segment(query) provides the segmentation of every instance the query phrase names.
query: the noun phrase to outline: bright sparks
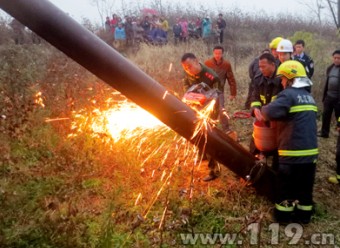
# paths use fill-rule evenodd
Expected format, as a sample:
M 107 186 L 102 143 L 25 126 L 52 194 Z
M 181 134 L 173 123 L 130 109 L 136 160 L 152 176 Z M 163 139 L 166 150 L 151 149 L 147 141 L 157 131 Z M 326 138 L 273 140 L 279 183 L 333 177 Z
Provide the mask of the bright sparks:
M 46 117 L 45 122 L 50 122 L 61 121 L 68 120 L 71 118 L 57 118 L 49 119 L 51 118 L 47 118 Z
M 173 64 L 171 62 L 169 65 L 169 72 L 171 72 Z
M 85 125 L 86 127 L 88 124 L 94 135 L 102 134 L 109 135 L 115 143 L 121 139 L 130 139 L 134 137 L 138 137 L 147 130 L 152 130 L 156 131 L 158 129 L 164 128 L 165 125 L 152 115 L 135 104 L 127 101 L 122 101 L 118 103 L 114 103 L 114 107 L 104 110 L 96 109 L 92 110 L 92 114 L 88 115 L 79 113 L 75 115 L 75 121 L 73 122 L 72 129 L 78 132 L 84 132 Z
M 38 105 L 39 105 L 44 108 L 45 106 L 44 101 L 43 103 L 42 92 L 41 93 L 40 91 L 36 93 L 34 98 L 34 102 Z
M 215 125 L 216 125 L 216 121 L 215 121 L 209 118 L 214 110 L 216 102 L 217 101 L 213 100 L 207 104 L 204 108 L 199 111 L 197 111 L 199 118 L 199 120 L 197 124 L 196 125 L 195 131 L 193 134 L 192 138 L 193 138 L 198 135 L 206 134 L 206 130 L 211 127 Z
M 162 192 L 173 187 L 172 180 L 173 176 L 180 170 L 176 169 L 183 166 L 192 165 L 189 198 L 192 199 L 194 192 L 194 170 L 199 167 L 202 162 L 205 146 L 201 151 L 196 147 L 182 137 L 178 135 L 152 115 L 135 104 L 127 101 L 119 92 L 113 92 L 108 98 L 104 98 L 100 95 L 88 100 L 89 104 L 83 109 L 77 111 L 70 117 L 49 118 L 44 121 L 49 122 L 54 122 L 71 119 L 71 133 L 67 136 L 71 138 L 86 134 L 99 140 L 112 149 L 121 144 L 117 141 L 128 144 L 128 149 L 132 149 L 135 153 L 140 162 L 140 170 L 142 175 L 151 182 L 158 182 L 158 188 L 148 187 L 145 191 L 138 194 L 133 204 L 139 208 L 143 208 L 142 215 L 138 215 L 142 220 L 146 218 L 154 204 L 160 197 Z M 197 115 L 197 121 L 195 129 L 192 136 L 198 142 L 202 140 L 207 140 L 207 130 L 216 124 L 216 121 L 210 119 L 216 102 L 212 99 L 206 106 L 196 109 Z M 35 102 L 44 108 L 43 98 L 40 91 L 35 96 Z M 160 230 L 164 224 L 165 218 L 167 211 L 169 202 L 168 199 L 163 213 L 159 226 Z M 162 98 L 165 99 L 170 94 L 166 90 Z M 169 72 L 171 70 L 172 64 L 170 64 Z M 89 92 L 94 89 L 88 88 Z
M 103 135 L 111 138 L 111 141 L 116 142 L 120 140 L 130 140 L 137 137 L 142 138 L 146 138 L 146 132 L 155 132 L 160 134 L 171 130 L 155 117 L 135 104 L 125 99 L 117 101 L 112 98 L 108 98 L 105 102 L 96 107 L 91 110 L 81 110 L 74 114 L 71 128 L 74 132 L 68 136 L 70 137 L 77 136 L 78 133 L 92 133 L 93 136 L 103 138 Z M 192 137 L 193 138 L 198 135 L 203 135 L 210 126 L 214 126 L 216 123 L 209 118 L 214 108 L 216 102 L 213 99 L 209 104 L 200 110 L 196 110 L 198 118 L 198 122 Z M 92 99 L 92 105 L 98 105 L 96 100 Z M 165 98 L 168 93 L 166 90 L 162 98 Z M 37 94 L 37 96 L 41 98 L 41 94 Z
M 129 139 L 137 135 L 140 130 L 151 129 L 157 129 L 165 125 L 156 118 L 150 114 L 146 111 L 131 103 L 127 102 L 120 104 L 114 108 L 113 108 L 101 113 L 101 116 L 92 124 L 93 132 L 105 132 L 107 130 L 111 137 L 116 141 L 120 139 L 123 134 L 125 139 Z
M 71 125 L 72 133 L 68 137 L 74 137 L 85 133 L 100 139 L 101 141 L 111 145 L 112 148 L 120 142 L 128 142 L 129 148 L 133 149 L 140 160 L 140 169 L 143 175 L 153 181 L 158 181 L 159 187 L 155 192 L 155 190 L 139 193 L 134 202 L 135 206 L 143 206 L 141 200 L 148 203 L 142 215 L 145 218 L 154 204 L 158 199 L 164 190 L 171 187 L 172 177 L 180 166 L 192 165 L 191 179 L 190 184 L 190 199 L 192 199 L 194 190 L 194 170 L 199 167 L 202 162 L 205 146 L 202 153 L 194 146 L 182 137 L 176 134 L 172 135 L 170 129 L 152 115 L 135 104 L 122 99 L 117 100 L 118 95 L 103 101 L 90 101 L 93 105 L 88 107 L 91 109 L 83 109 L 73 114 L 72 127 Z M 213 100 L 203 108 L 196 110 L 198 119 L 192 138 L 195 138 L 197 142 L 203 140 L 207 140 L 207 130 L 216 124 L 216 121 L 211 120 L 210 118 L 216 102 Z M 167 210 L 167 206 L 164 211 L 160 227 L 161 227 Z M 163 97 L 167 96 L 168 92 L 166 91 Z

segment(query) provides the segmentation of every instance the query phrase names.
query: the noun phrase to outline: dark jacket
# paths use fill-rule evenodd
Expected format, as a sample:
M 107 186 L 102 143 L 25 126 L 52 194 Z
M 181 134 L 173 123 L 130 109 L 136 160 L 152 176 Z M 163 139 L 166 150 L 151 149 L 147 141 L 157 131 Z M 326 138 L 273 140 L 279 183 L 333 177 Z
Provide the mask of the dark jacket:
M 180 36 L 182 32 L 182 30 L 181 25 L 180 25 L 177 23 L 178 24 L 174 24 L 173 27 L 173 32 L 175 37 L 180 37 Z
M 289 87 L 278 94 L 277 99 L 261 109 L 266 120 L 277 121 L 278 141 L 278 150 L 280 163 L 296 164 L 301 163 L 312 163 L 316 161 L 318 155 L 317 134 L 317 125 L 316 121 L 317 109 L 315 101 L 306 88 L 297 88 Z
M 260 75 L 261 74 L 262 74 L 260 70 L 259 69 L 259 57 L 256 57 L 250 64 L 248 68 L 249 77 L 253 83 L 254 78 Z
M 251 112 L 253 116 L 254 107 L 255 108 L 261 108 L 261 107 L 266 105 L 273 101 L 277 96 L 278 93 L 283 90 L 283 88 L 281 84 L 281 79 L 277 77 L 275 77 L 276 73 L 276 71 L 271 78 L 264 77 L 262 73 L 255 76 L 254 81 L 254 89 L 252 93 L 251 100 Z
M 329 66 L 326 70 L 326 80 L 324 88 L 322 101 L 324 101 L 326 96 L 327 96 L 328 85 L 329 75 L 329 74 L 331 70 L 335 65 L 333 64 Z M 340 104 L 340 76 L 339 74 L 338 90 L 338 101 Z
M 298 62 L 302 63 L 306 71 L 308 78 L 311 78 L 313 76 L 314 72 L 314 64 L 313 60 L 310 56 L 305 53 L 304 52 L 302 57 L 296 56 L 298 55 L 293 56 L 293 60 L 300 61 Z
M 202 68 L 201 72 L 198 75 L 192 76 L 186 73 L 185 72 L 185 77 L 183 80 L 185 90 L 189 89 L 192 85 L 201 83 L 202 82 L 206 83 L 208 85 L 212 88 L 215 88 L 220 89 L 221 85 L 220 79 L 219 78 L 215 72 L 213 70 L 202 64 L 201 63 Z
M 226 21 L 223 19 L 218 19 L 217 22 L 218 27 L 220 30 L 224 30 L 226 27 Z

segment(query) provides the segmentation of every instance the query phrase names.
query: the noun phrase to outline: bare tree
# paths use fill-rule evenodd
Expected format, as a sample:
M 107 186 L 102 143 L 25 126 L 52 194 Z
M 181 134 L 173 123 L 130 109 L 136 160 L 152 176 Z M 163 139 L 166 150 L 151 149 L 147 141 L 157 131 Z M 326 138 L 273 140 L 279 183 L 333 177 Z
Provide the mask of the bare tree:
M 296 1 L 300 4 L 306 7 L 307 7 L 309 13 L 313 13 L 317 18 L 320 26 L 322 23 L 323 22 L 322 17 L 324 17 L 327 22 L 333 19 L 333 21 L 337 29 L 340 31 L 340 0 L 315 0 L 311 1 L 307 0 L 299 0 L 301 1 Z M 322 9 L 327 9 L 328 11 L 323 13 Z M 336 14 L 337 11 L 337 16 Z
M 162 3 L 162 1 L 160 0 L 151 0 L 150 3 L 152 7 L 158 11 L 161 15 L 164 14 L 163 11 L 162 6 L 163 8 Z
M 126 1 L 122 0 L 121 1 L 121 5 L 123 16 L 126 16 L 127 15 L 128 7 L 126 3 Z
M 121 17 L 130 16 L 138 15 L 141 11 L 141 1 L 129 0 L 120 0 L 120 5 L 115 7 L 120 10 L 119 13 L 123 16 Z
M 339 25 L 340 19 L 340 0 L 337 1 L 337 2 L 329 0 L 327 0 L 328 5 L 330 10 L 331 11 L 334 22 L 338 30 L 340 31 L 340 23 Z M 333 6 L 337 5 L 338 17 L 338 18 L 336 17 L 335 12 L 336 7 Z
M 111 16 L 113 13 L 114 12 L 115 0 L 89 0 L 92 5 L 96 6 L 97 10 L 101 20 L 101 23 L 104 24 L 106 16 Z
M 322 11 L 325 7 L 324 1 L 322 0 L 315 0 L 313 1 L 297 1 L 298 3 L 307 7 L 309 13 L 313 13 L 317 18 L 320 26 L 322 23 Z

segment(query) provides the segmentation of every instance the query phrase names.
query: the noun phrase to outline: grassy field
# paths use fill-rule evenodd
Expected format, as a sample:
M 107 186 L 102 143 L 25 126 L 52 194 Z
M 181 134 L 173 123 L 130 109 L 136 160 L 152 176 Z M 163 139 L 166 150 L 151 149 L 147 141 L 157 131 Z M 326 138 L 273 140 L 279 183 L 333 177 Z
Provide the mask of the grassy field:
M 264 197 L 257 195 L 254 189 L 248 186 L 224 166 L 220 179 L 207 184 L 201 180 L 208 172 L 206 160 L 201 163 L 195 160 L 195 148 L 166 127 L 155 127 L 150 130 L 135 130 L 132 137 L 118 140 L 112 139 L 105 130 L 95 132 L 92 123 L 100 118 L 103 113 L 125 99 L 85 70 L 48 45 L 44 44 L 39 46 L 9 46 L 3 49 L 1 77 L 0 162 L 0 247 L 207 247 L 331 247 L 340 246 L 340 232 L 339 186 L 330 185 L 326 179 L 335 172 L 335 155 L 336 131 L 332 130 L 331 138 L 319 140 L 320 151 L 314 192 L 316 205 L 316 212 L 310 225 L 279 225 L 273 222 L 271 215 L 273 205 Z M 180 98 L 183 93 L 181 78 L 180 56 L 185 52 L 193 51 L 202 60 L 208 58 L 209 48 L 198 42 L 178 46 L 152 47 L 142 46 L 137 54 L 132 55 L 127 51 L 125 55 L 147 73 Z M 255 54 L 232 61 L 238 87 L 238 95 L 235 101 L 225 103 L 230 116 L 243 108 L 248 85 L 247 67 Z M 252 131 L 252 119 L 231 118 L 231 125 L 238 133 L 240 143 L 247 149 Z M 317 72 L 313 95 L 319 100 L 323 75 L 322 68 Z

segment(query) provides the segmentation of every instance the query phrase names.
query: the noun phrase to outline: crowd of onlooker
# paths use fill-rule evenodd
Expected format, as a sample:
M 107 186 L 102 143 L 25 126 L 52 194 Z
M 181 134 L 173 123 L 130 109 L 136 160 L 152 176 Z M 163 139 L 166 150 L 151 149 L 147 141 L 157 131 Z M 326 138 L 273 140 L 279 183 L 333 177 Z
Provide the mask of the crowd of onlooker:
M 133 46 L 142 42 L 154 45 L 165 45 L 171 40 L 176 45 L 180 43 L 186 42 L 192 39 L 201 39 L 206 42 L 218 44 L 223 43 L 224 31 L 226 27 L 226 22 L 223 18 L 222 14 L 219 14 L 217 18 L 213 20 L 208 16 L 203 18 L 199 17 L 193 18 L 180 17 L 174 18 L 172 26 L 170 25 L 168 19 L 161 15 L 151 14 L 145 14 L 140 17 L 130 16 L 125 16 L 123 19 L 114 13 L 111 18 L 106 16 L 105 27 L 106 37 L 109 37 L 109 40 L 115 48 L 122 48 L 126 46 Z M 21 44 L 25 43 L 27 33 L 24 26 L 14 18 L 10 24 L 13 31 L 13 38 L 16 44 Z M 32 32 L 31 38 L 33 43 L 40 43 L 41 41 L 39 37 Z
M 189 19 L 184 17 L 176 18 L 171 28 L 168 21 L 164 16 L 152 15 L 148 14 L 141 17 L 125 16 L 123 19 L 114 13 L 111 18 L 106 16 L 105 27 L 105 31 L 111 35 L 114 41 L 114 46 L 117 47 L 127 46 L 142 42 L 155 45 L 163 45 L 168 43 L 171 36 L 175 45 L 181 42 L 186 42 L 190 39 L 202 39 L 207 42 L 223 43 L 224 30 L 226 27 L 226 23 L 221 13 L 215 21 L 213 22 L 209 16 L 204 18 L 196 17 L 198 18 Z

